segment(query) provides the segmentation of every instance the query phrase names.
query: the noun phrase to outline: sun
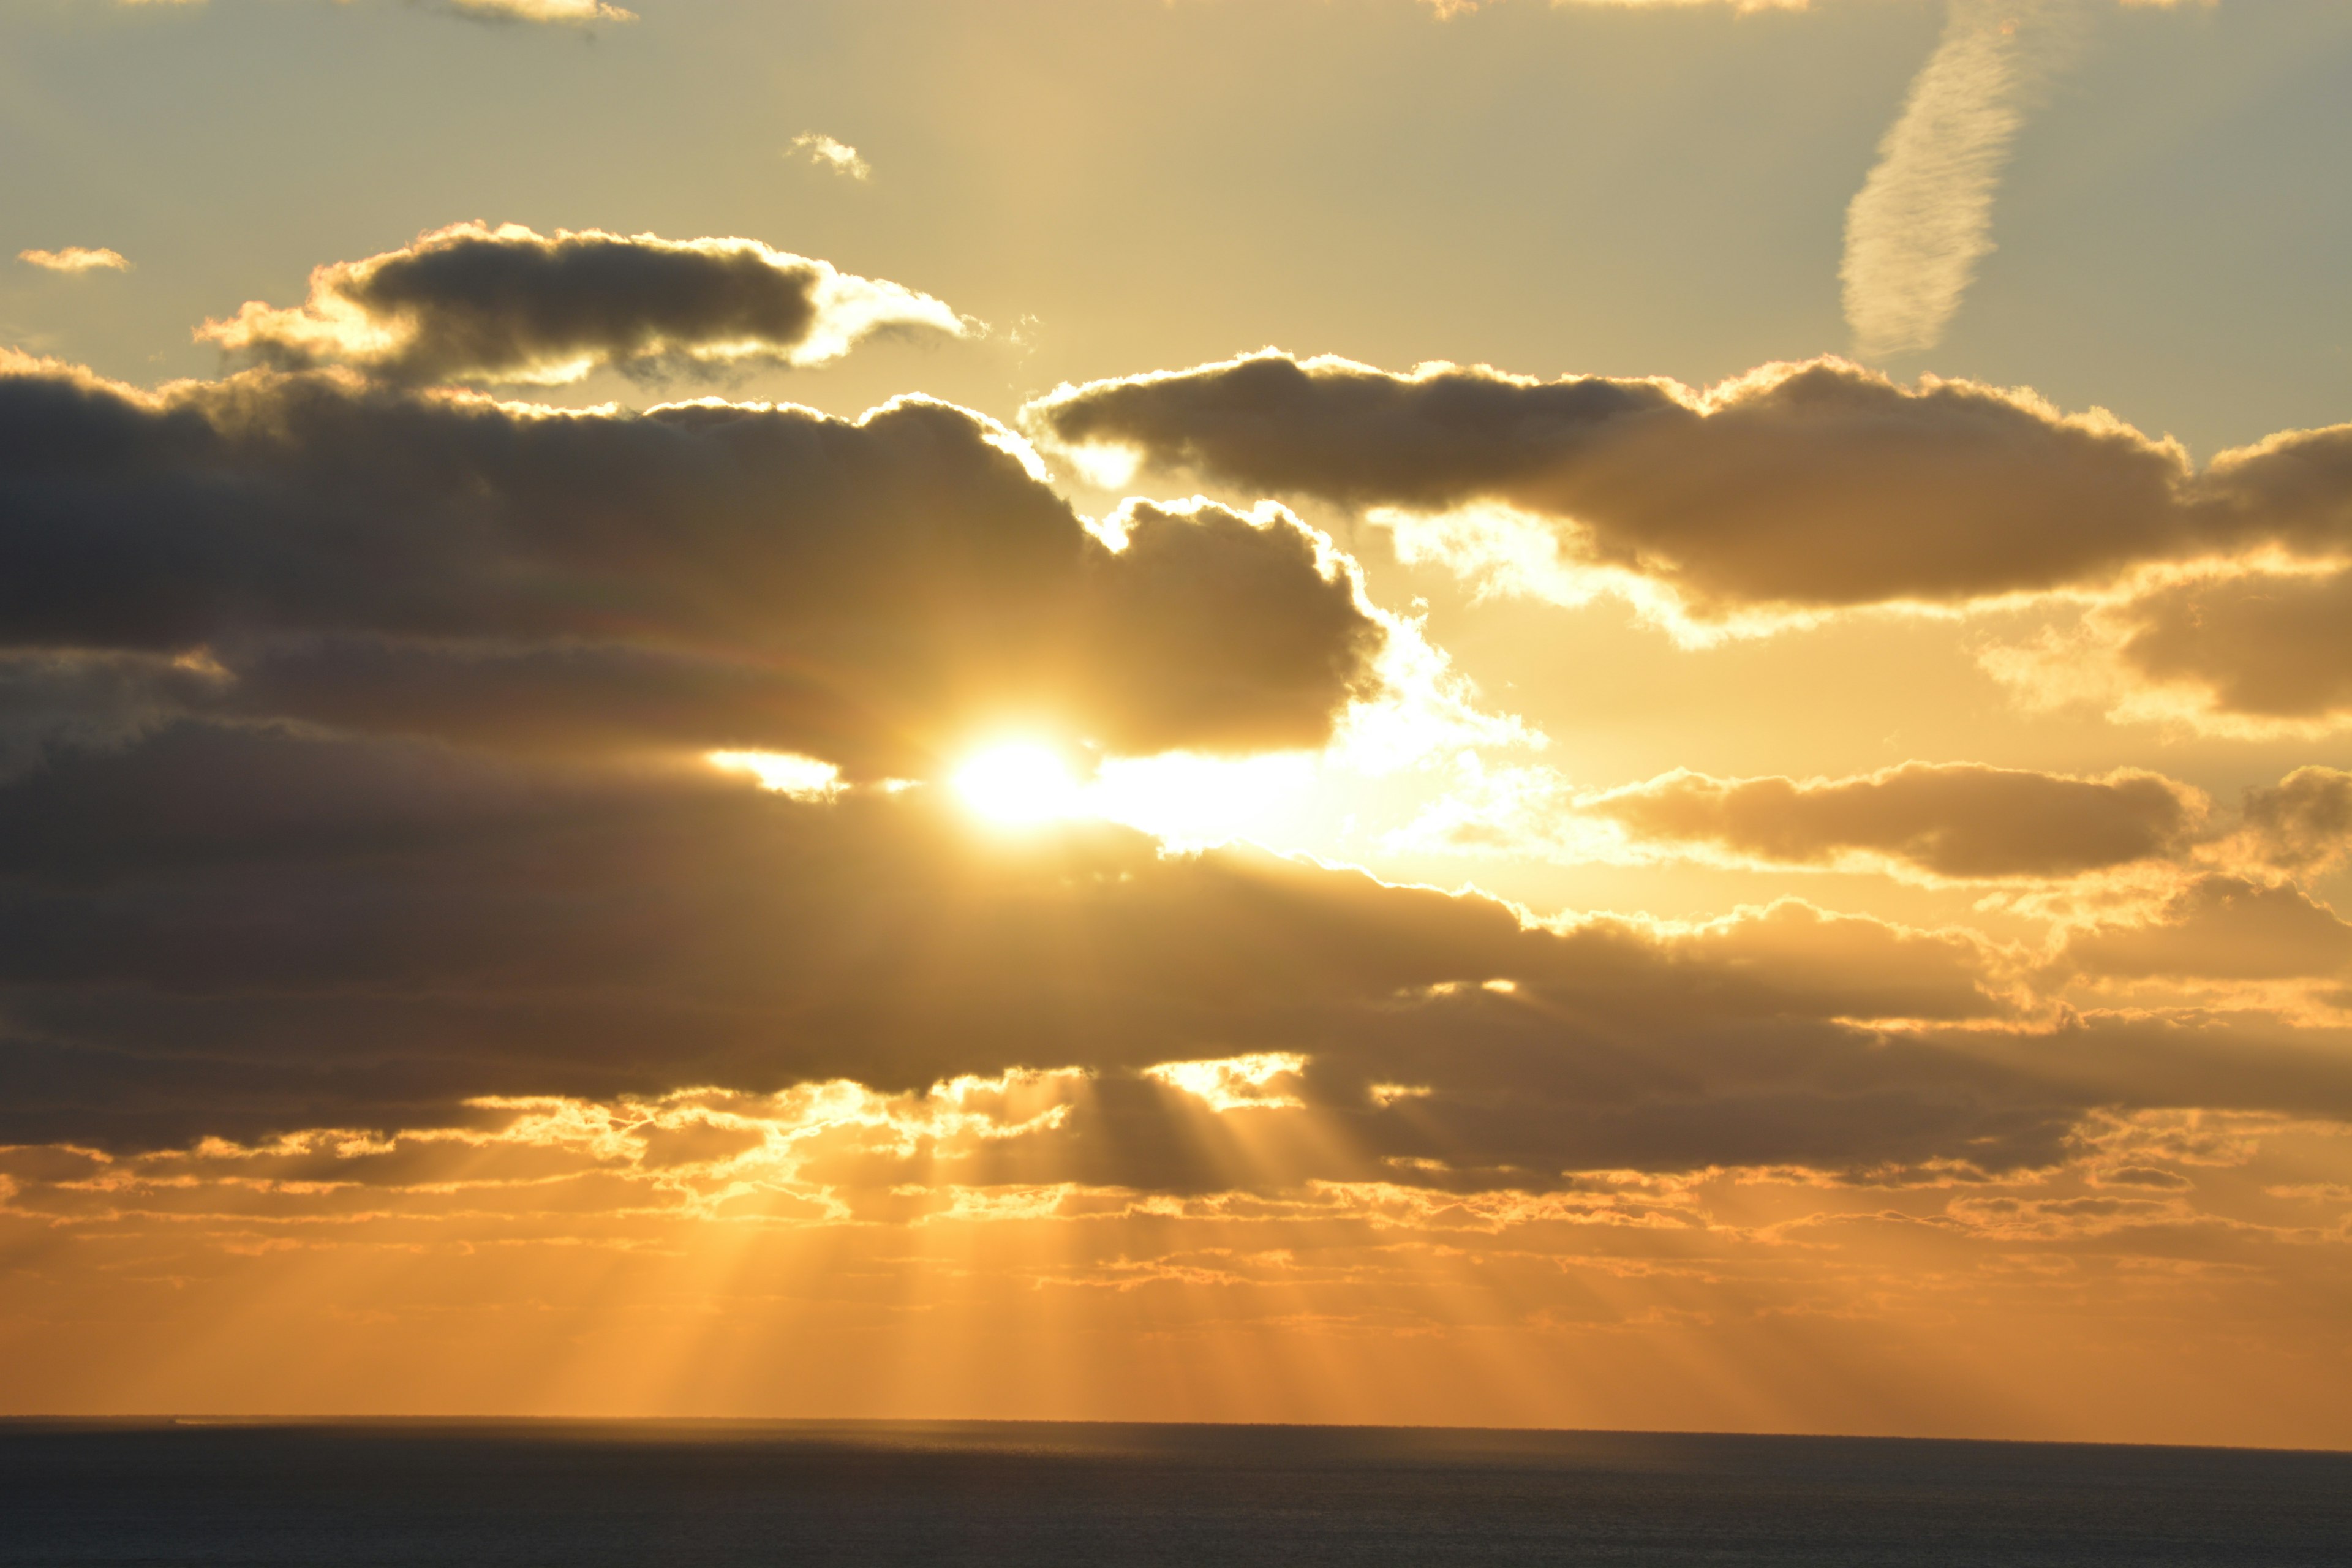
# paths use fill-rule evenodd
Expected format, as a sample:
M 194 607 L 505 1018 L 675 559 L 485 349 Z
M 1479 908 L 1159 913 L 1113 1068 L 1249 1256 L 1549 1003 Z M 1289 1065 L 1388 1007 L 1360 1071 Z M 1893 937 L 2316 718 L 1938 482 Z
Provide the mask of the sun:
M 959 766 L 952 776 L 953 790 L 966 807 L 982 819 L 1002 826 L 1026 826 L 1078 815 L 1084 808 L 1084 791 L 1057 750 L 1037 742 L 1018 741 L 997 743 L 975 753 Z

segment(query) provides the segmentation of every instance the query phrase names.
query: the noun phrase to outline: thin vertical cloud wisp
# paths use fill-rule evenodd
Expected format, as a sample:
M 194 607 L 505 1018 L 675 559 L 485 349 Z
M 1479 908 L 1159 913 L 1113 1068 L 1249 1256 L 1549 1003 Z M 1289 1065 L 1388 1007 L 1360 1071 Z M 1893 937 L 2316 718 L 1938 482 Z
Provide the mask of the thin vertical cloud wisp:
M 1990 234 L 1992 204 L 2018 132 L 2038 90 L 2069 51 L 2080 10 L 2069 0 L 1953 0 L 1943 38 L 1912 86 L 1902 113 L 1881 143 L 1879 160 L 1849 207 L 1842 276 L 1845 314 L 1859 353 L 1875 357 L 1936 347 L 1985 256 L 1995 247 Z

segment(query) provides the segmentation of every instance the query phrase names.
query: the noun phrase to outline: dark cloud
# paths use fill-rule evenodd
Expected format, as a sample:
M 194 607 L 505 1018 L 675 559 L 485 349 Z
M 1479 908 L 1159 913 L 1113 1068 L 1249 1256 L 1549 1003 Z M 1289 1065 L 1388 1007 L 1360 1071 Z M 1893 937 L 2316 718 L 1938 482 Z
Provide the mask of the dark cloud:
M 2193 688 L 2207 712 L 2258 721 L 2313 721 L 2340 718 L 2352 710 L 2352 571 L 2321 575 L 2257 574 L 2192 579 L 2140 595 L 2118 611 L 2121 661 L 2131 675 L 2149 684 Z
M 1066 1133 L 981 1157 L 980 1170 L 1179 1189 L 1348 1176 L 1442 1185 L 1550 1185 L 1567 1170 L 1794 1163 L 1843 1170 L 1951 1159 L 2006 1169 L 2056 1161 L 2069 1129 L 2095 1106 L 2174 1103 L 2135 1079 L 2131 1048 L 2111 1042 L 2084 1059 L 2004 1000 L 2000 955 L 1972 938 L 1829 916 L 1793 902 L 1688 930 L 1604 918 L 1544 927 L 1483 896 L 1442 894 L 1243 849 L 1171 858 L 1142 835 L 1080 823 L 1013 840 L 976 831 L 931 790 L 800 804 L 706 771 L 634 774 L 508 763 L 423 743 L 184 721 L 111 747 L 61 747 L 0 793 L 0 1140 L 136 1147 L 301 1128 L 447 1124 L 470 1096 L 656 1094 L 695 1083 L 766 1091 L 836 1076 L 898 1091 L 1018 1066 L 1086 1068 L 1094 1086 Z M 1292 1089 L 1326 1131 L 1272 1132 L 1243 1175 L 1202 1152 L 1199 1102 L 1139 1071 L 1155 1064 L 1271 1052 L 1306 1058 Z M 2210 1086 L 2229 1075 L 2225 1048 L 2170 1046 L 2167 1082 Z M 2272 1107 L 2352 1092 L 2288 1047 L 2299 1100 L 2230 1089 Z
M 0 649 L 173 657 L 215 679 L 189 697 L 214 710 L 549 751 L 757 747 L 812 752 L 859 773 L 920 771 L 988 725 L 1017 721 L 1126 753 L 1318 745 L 1348 700 L 1369 689 L 1381 634 L 1348 574 L 1287 517 L 1135 506 L 1122 515 L 1126 547 L 1114 551 L 1029 469 L 1015 440 L 984 419 L 943 404 L 905 398 L 850 423 L 794 407 L 695 404 L 635 413 L 564 413 L 373 388 L 331 374 L 251 374 L 150 396 L 21 360 L 0 378 Z
M 1860 851 L 1938 876 L 1958 879 L 2058 878 L 2180 853 L 2200 824 L 2204 804 L 2195 791 L 2153 773 L 2127 771 L 2091 780 L 1982 765 L 1909 763 L 1860 777 L 1796 781 L 1785 778 L 1722 780 L 1684 771 L 1585 800 L 1579 810 L 1618 822 L 1639 839 L 1711 846 L 1741 857 L 1787 865 L 1823 865 Z
M 1664 382 L 1581 377 L 1547 383 L 1446 365 L 1398 375 L 1332 359 L 1302 361 L 1270 352 L 1234 362 L 1060 389 L 1026 410 L 1030 427 L 1065 447 L 1126 447 L 1151 465 L 1254 492 L 1311 496 L 1350 507 L 1431 512 L 1496 502 L 1555 523 L 1570 560 L 1636 573 L 1670 587 L 1695 616 L 1720 616 L 1748 606 L 1832 607 L 1897 601 L 1947 603 L 2113 581 L 2134 565 L 2279 543 L 2300 549 L 2336 549 L 2352 523 L 2352 438 L 2336 430 L 2282 437 L 2193 474 L 2179 447 L 2149 438 L 2102 413 L 2067 417 L 2029 395 L 1931 378 L 1910 389 L 1843 361 L 1770 366 L 1699 395 Z
M 232 352 L 288 369 L 341 363 L 398 382 L 565 382 L 608 365 L 636 373 L 705 371 L 751 361 L 808 365 L 841 356 L 859 339 L 885 330 L 962 335 L 967 326 L 948 305 L 894 283 L 861 278 L 744 238 L 670 239 L 590 231 L 543 237 L 525 227 L 474 223 L 427 233 L 404 248 L 315 269 L 307 302 L 288 310 L 249 301 L 235 318 L 206 322 L 197 334 Z
M 2065 943 L 2064 961 L 2092 976 L 2127 978 L 2286 979 L 2331 976 L 2352 963 L 2352 927 L 2293 885 L 2263 883 L 2238 877 L 2211 875 L 2200 878 L 2167 902 L 2158 919 L 2145 924 L 2100 926 L 2074 933 Z

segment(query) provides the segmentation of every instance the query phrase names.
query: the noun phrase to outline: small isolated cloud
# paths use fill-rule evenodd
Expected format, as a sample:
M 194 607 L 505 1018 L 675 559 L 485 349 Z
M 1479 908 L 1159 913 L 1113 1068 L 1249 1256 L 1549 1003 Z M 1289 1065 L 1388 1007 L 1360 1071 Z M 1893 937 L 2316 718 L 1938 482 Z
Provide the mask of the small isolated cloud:
M 427 233 L 404 248 L 314 269 L 306 302 L 286 310 L 250 300 L 231 319 L 205 321 L 196 337 L 280 368 L 341 363 L 397 382 L 570 383 L 608 365 L 634 373 L 709 372 L 761 361 L 800 368 L 831 362 L 877 332 L 915 331 L 962 337 L 971 327 L 945 302 L 887 280 L 864 279 L 744 237 L 673 240 L 592 230 L 543 236 L 520 226 L 470 223 Z
M 30 248 L 18 252 L 18 260 L 48 271 L 69 274 L 79 274 L 103 270 L 129 271 L 133 264 L 120 253 L 110 248 L 68 247 L 56 250 Z
M 635 12 L 598 0 L 429 0 L 432 7 L 457 16 L 491 21 L 563 25 L 583 25 L 602 22 L 632 23 L 639 19 Z M 205 0 L 117 0 L 120 5 L 134 6 L 197 6 Z
M 814 132 L 806 132 L 793 138 L 783 150 L 786 156 L 804 159 L 814 165 L 861 182 L 871 180 L 872 166 L 855 148 L 829 135 Z
M 2032 98 L 2067 52 L 2079 8 L 2069 0 L 1954 0 L 1940 44 L 1912 86 L 1903 111 L 1880 145 L 1880 159 L 1849 207 L 1843 277 L 1846 314 L 1859 352 L 1873 356 L 1932 348 L 1939 342 L 1984 256 L 1994 247 L 1990 236 L 1992 200 Z
M 636 13 L 596 0 L 440 0 L 450 10 L 489 19 L 556 24 L 583 24 L 597 22 L 630 23 L 637 20 Z

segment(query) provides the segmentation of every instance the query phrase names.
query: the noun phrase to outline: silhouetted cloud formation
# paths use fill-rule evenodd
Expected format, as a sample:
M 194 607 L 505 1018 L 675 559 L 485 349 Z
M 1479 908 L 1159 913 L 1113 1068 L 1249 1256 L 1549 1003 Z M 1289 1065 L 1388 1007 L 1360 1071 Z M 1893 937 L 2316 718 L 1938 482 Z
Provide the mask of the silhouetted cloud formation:
M 841 1076 L 888 1089 L 1019 1066 L 1076 1066 L 1119 1079 L 1155 1063 L 1271 1049 L 1304 1056 L 1306 1095 L 1362 1131 L 1366 1169 L 1390 1152 L 1467 1167 L 1523 1166 L 1526 1182 L 1570 1166 L 1771 1160 L 2039 1159 L 2074 1108 L 1959 1054 L 1888 1041 L 1840 1017 L 2001 1018 L 1979 943 L 1785 907 L 1678 934 L 1606 919 L 1551 931 L 1484 898 L 1444 895 L 1241 850 L 1171 859 L 1139 834 L 1079 825 L 1020 848 L 987 840 L 924 792 L 800 805 L 711 776 L 556 775 L 404 743 L 178 723 L 128 747 L 65 750 L 0 791 L 0 969 L 14 1029 L 2 1137 L 141 1140 L 402 1120 L 483 1094 L 661 1090 L 689 1081 L 767 1089 Z M 1077 1152 L 1103 1180 L 1176 1181 L 1150 1163 L 1178 1156 L 1148 1139 Z M 1105 1082 L 1107 1103 L 1160 1091 Z M 1431 1091 L 1383 1103 L 1381 1082 Z
M 863 337 L 891 331 L 963 335 L 967 324 L 947 304 L 894 283 L 863 278 L 740 237 L 678 240 L 589 231 L 544 237 L 522 226 L 463 224 L 428 233 L 403 249 L 314 269 L 309 300 L 289 310 L 250 301 L 233 318 L 205 322 L 197 335 L 264 363 L 291 369 L 333 362 L 403 382 L 562 383 L 610 365 L 635 373 L 707 372 L 751 362 L 808 366 L 840 357 Z
M 1990 1171 L 2049 1164 L 2094 1108 L 2192 1105 L 2344 1112 L 2352 1089 L 2336 1031 L 2286 1029 L 2263 1017 L 2040 1024 L 2006 996 L 2011 961 L 1979 939 L 1780 905 L 1687 928 L 1601 917 L 1541 925 L 1506 906 L 1239 849 L 1170 858 L 1143 835 L 1079 823 L 1013 843 L 978 834 L 933 792 L 853 793 L 828 805 L 783 800 L 717 774 L 547 769 L 405 742 L 178 721 L 126 745 L 63 745 L 0 790 L 0 995 L 10 1025 L 0 1076 L 0 1139 L 134 1147 L 317 1127 L 463 1124 L 478 1096 L 660 1094 L 690 1083 L 762 1092 L 844 1077 L 888 1093 L 1023 1067 L 1092 1073 L 1085 1106 L 1060 1133 L 979 1157 L 996 1180 L 1079 1180 L 1171 1191 L 1345 1177 L 1444 1187 L 1551 1187 L 1569 1171 L 1787 1163 L 1843 1172 L 1954 1162 Z M 1184 1129 L 1185 1092 L 1145 1068 L 1255 1053 L 1297 1058 L 1265 1097 L 1297 1099 L 1316 1121 L 1268 1130 L 1240 1176 Z M 2080 946 L 2075 962 L 2105 973 L 2130 968 L 2129 936 Z M 2165 941 L 2202 942 L 2201 905 Z
M 2340 775 L 2306 771 L 2250 798 L 2224 873 L 2191 863 L 2214 840 L 2198 792 L 2147 773 L 2084 779 L 1955 763 L 1809 782 L 1672 774 L 1580 803 L 1637 837 L 1801 866 L 1868 857 L 1937 878 L 2052 879 L 2163 860 L 2164 889 L 2074 920 L 2041 951 L 1781 901 L 1702 921 L 1561 916 L 1241 847 L 1177 855 L 1147 835 L 1079 819 L 1006 836 L 980 829 L 935 781 L 992 734 L 1036 728 L 1109 755 L 1317 748 L 1378 684 L 1395 621 L 1369 604 L 1353 563 L 1280 508 L 1129 500 L 1097 522 L 1075 512 L 1013 432 L 946 403 L 902 397 L 856 419 L 714 400 L 633 412 L 533 408 L 330 370 L 255 372 L 147 393 L 17 356 L 0 374 L 0 1139 L 134 1149 L 331 1129 L 490 1125 L 532 1097 L 584 1107 L 694 1087 L 763 1098 L 842 1079 L 915 1117 L 997 1085 L 1053 1085 L 1024 1131 L 959 1152 L 961 1178 L 1196 1193 L 1342 1180 L 1419 1191 L 1582 1191 L 1595 1170 L 1652 1174 L 1769 1165 L 1833 1179 L 2042 1170 L 2074 1159 L 2093 1119 L 2185 1107 L 2334 1116 L 2352 1109 L 2341 1031 L 2273 1009 L 2077 1016 L 2059 1002 L 2154 978 L 2221 985 L 2321 985 L 2343 965 L 2341 922 L 2274 871 L 2325 864 L 2341 830 Z M 2219 495 L 2240 496 L 2274 537 L 2328 537 L 2327 484 L 2294 498 L 2327 438 L 2275 444 L 2190 481 L 2168 447 L 1975 387 L 1909 392 L 1836 363 L 1760 376 L 1702 407 L 1660 383 L 1519 384 L 1484 371 L 1401 376 L 1270 358 L 1057 395 L 1032 416 L 1059 440 L 1119 437 L 1272 488 L 1435 506 L 1500 493 L 1590 527 L 1630 569 L 1663 572 L 1664 540 L 1716 552 L 1693 581 L 1748 592 L 1783 556 L 1841 584 L 2050 579 L 2249 528 Z M 1928 479 L 2023 508 L 2071 504 L 2086 542 L 2037 513 L 1970 534 L 1957 501 L 1916 552 L 1880 540 L 1872 511 Z M 778 794 L 707 760 L 733 748 L 802 753 L 827 787 Z M 1755 474 L 1777 472 L 1847 510 L 1757 499 Z M 1245 1141 L 1201 1117 L 1278 1117 Z
M 1286 516 L 1135 507 L 1123 515 L 1126 547 L 1114 551 L 1033 473 L 1015 437 L 944 403 L 901 399 L 851 423 L 790 407 L 719 405 L 562 413 L 371 388 L 334 375 L 259 374 L 148 395 L 20 358 L 0 378 L 0 647 L 172 655 L 172 679 L 223 710 L 527 748 L 648 750 L 749 746 L 809 752 L 857 772 L 922 772 L 981 727 L 1017 720 L 1126 753 L 1319 745 L 1349 699 L 1370 691 L 1382 634 L 1342 565 Z
M 1430 514 L 1501 505 L 1549 525 L 1566 563 L 1652 581 L 1702 620 L 1754 609 L 1822 609 L 1897 602 L 1949 604 L 2113 583 L 2147 563 L 2240 554 L 2264 545 L 2324 555 L 2352 539 L 2352 433 L 2346 427 L 2280 435 L 2193 472 L 2178 445 L 2150 438 L 2101 411 L 2066 416 L 2032 395 L 1928 377 L 1911 388 L 1839 360 L 1768 366 L 1701 393 L 1664 381 L 1577 377 L 1545 383 L 1477 367 L 1432 366 L 1401 375 L 1335 359 L 1300 360 L 1270 351 L 1236 361 L 1061 388 L 1024 412 L 1030 428 L 1069 450 L 1123 449 L 1150 466 L 1255 492 L 1309 496 L 1359 509 Z

